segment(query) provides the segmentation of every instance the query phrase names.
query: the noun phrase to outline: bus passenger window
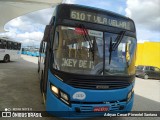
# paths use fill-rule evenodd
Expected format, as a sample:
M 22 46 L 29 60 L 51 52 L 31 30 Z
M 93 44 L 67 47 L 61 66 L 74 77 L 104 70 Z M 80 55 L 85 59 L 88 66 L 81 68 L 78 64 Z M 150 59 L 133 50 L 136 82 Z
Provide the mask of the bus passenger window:
M 3 41 L 3 48 L 6 49 L 7 47 L 7 42 L 5 41 Z
M 7 42 L 7 49 L 10 49 L 10 42 Z
M 21 43 L 19 43 L 18 48 L 19 51 L 21 48 Z
M 0 48 L 2 48 L 2 43 L 0 39 Z

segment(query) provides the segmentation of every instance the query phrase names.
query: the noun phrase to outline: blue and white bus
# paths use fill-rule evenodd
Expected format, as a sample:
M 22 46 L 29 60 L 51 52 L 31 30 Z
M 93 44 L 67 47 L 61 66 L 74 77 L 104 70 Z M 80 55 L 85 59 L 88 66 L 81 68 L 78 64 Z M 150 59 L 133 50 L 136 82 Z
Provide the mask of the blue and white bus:
M 0 38 L 0 60 L 1 60 L 7 63 L 8 62 L 19 59 L 21 55 L 21 43 L 19 42 L 14 41 L 9 39 L 5 37 L 1 37 L 3 38 Z
M 24 47 L 23 46 L 22 51 L 21 53 L 25 55 L 27 55 L 27 51 L 29 51 L 29 48 L 28 47 Z
M 22 49 L 22 54 L 36 57 L 39 57 L 39 48 L 29 47 L 25 47 L 23 48 Z
M 63 117 L 91 117 L 101 115 L 103 116 L 104 112 L 121 112 L 123 113 L 131 111 L 133 105 L 134 97 L 135 69 L 136 48 L 137 42 L 135 24 L 131 19 L 121 15 L 101 9 L 77 5 L 60 4 L 56 6 L 54 13 L 49 25 L 46 26 L 43 39 L 40 46 L 40 55 L 38 63 L 38 70 L 40 78 L 40 87 L 47 112 L 56 116 Z
M 31 52 L 31 56 L 38 57 L 39 57 L 39 48 L 34 48 Z

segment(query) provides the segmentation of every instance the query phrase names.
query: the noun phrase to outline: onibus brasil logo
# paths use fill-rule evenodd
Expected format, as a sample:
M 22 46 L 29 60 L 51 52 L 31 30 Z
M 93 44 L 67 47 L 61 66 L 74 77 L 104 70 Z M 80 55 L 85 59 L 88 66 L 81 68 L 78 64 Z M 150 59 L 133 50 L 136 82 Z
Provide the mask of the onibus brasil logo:
M 15 110 L 10 108 L 5 108 L 3 112 L 2 113 L 2 117 L 8 117 L 6 118 L 15 117 L 21 117 L 19 118 L 28 117 L 42 117 L 41 113 L 39 112 L 27 111 L 23 111 L 23 109 L 21 109 L 18 111 L 13 111 L 11 110 Z

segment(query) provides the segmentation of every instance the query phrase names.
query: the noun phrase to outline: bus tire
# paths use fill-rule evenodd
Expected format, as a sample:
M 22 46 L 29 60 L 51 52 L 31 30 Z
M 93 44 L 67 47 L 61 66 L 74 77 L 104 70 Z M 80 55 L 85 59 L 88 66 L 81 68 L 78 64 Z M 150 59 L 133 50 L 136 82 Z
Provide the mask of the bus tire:
M 10 57 L 7 53 L 7 55 L 5 55 L 3 61 L 6 63 L 10 61 Z

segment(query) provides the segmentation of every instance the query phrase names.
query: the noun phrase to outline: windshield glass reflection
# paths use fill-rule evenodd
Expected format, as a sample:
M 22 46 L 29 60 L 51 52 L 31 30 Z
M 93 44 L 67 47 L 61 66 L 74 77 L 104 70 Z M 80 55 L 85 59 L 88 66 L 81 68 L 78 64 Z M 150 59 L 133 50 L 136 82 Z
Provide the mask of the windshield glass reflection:
M 118 46 L 114 51 L 112 51 L 111 63 L 109 65 L 109 56 L 110 52 L 109 54 L 110 41 L 112 37 L 113 43 L 116 43 L 117 34 L 107 33 L 105 33 L 105 53 L 106 51 L 105 56 L 105 68 L 104 72 L 106 75 L 109 74 L 127 74 L 127 69 L 131 62 L 133 58 L 133 56 L 135 52 L 136 42 L 135 38 L 127 36 L 124 36 L 121 42 Z
M 124 36 L 117 48 L 113 51 L 112 50 L 112 55 L 110 65 L 109 62 L 109 52 L 110 40 L 112 37 L 112 41 L 113 45 L 116 41 L 114 40 L 117 38 L 117 34 L 107 33 L 108 32 L 102 33 L 104 32 L 94 30 L 78 28 L 62 26 L 58 26 L 56 30 L 56 34 L 58 34 L 58 36 L 55 41 L 56 45 L 54 43 L 54 57 L 53 68 L 56 69 L 66 72 L 81 74 L 105 75 L 122 74 L 127 74 L 127 69 L 129 64 L 131 63 L 133 55 L 135 51 L 135 48 L 136 42 L 135 38 Z

